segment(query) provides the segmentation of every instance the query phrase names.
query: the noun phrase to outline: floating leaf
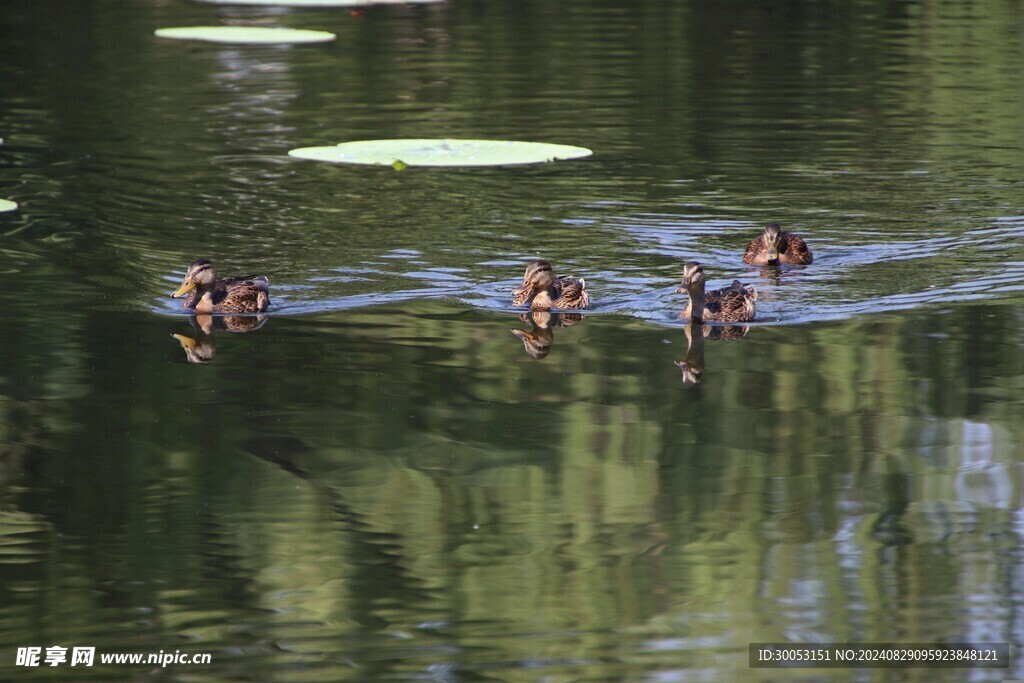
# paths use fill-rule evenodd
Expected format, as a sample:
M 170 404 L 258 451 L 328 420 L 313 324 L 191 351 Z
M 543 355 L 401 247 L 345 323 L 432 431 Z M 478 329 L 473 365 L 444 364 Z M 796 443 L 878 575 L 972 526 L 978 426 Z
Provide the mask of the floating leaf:
M 16 210 L 18 208 L 18 204 L 15 202 L 3 199 L 0 199 L 0 212 L 4 212 Z
M 592 151 L 585 148 L 566 145 L 529 142 L 488 140 L 431 139 L 395 139 L 345 142 L 334 146 L 309 147 L 290 150 L 288 154 L 294 157 L 322 161 L 358 164 L 420 166 L 487 166 L 538 163 L 591 156 Z
M 336 38 L 335 34 L 324 31 L 297 29 L 230 26 L 196 26 L 192 27 L 165 28 L 156 30 L 155 35 L 159 37 L 186 40 L 196 40 L 221 43 L 274 44 L 314 43 L 331 41 Z
M 288 7 L 356 7 L 376 5 L 423 4 L 444 1 L 442 0 L 199 0 L 202 2 L 225 5 L 250 5 Z

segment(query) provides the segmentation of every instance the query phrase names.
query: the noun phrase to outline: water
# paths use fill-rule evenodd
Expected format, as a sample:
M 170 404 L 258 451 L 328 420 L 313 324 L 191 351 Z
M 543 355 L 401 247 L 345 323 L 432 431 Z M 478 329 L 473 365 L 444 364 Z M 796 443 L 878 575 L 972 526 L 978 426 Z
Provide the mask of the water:
M 0 320 L 5 331 L 0 367 L 0 662 L 4 679 L 341 680 L 1004 680 L 1024 669 L 750 671 L 749 642 L 1006 641 L 1019 648 L 1021 611 L 1024 203 L 1020 73 L 1023 17 L 1018 3 L 857 3 L 459 2 L 346 11 L 261 9 L 162 2 L 9 3 L 1 11 L 0 193 L 22 207 L 0 217 Z M 529 167 L 457 170 L 344 167 L 288 159 L 288 148 L 383 136 L 524 139 L 591 146 L 592 159 Z M 273 308 L 247 331 L 222 320 L 190 320 L 167 295 L 197 257 L 211 258 L 225 274 L 261 272 L 271 280 Z M 678 322 L 681 264 L 699 258 L 714 286 L 739 278 L 758 287 L 758 322 L 744 329 L 709 328 L 706 341 Z M 508 294 L 535 257 L 587 279 L 595 308 L 581 320 L 521 319 Z M 239 48 L 156 40 L 159 26 L 237 23 L 334 30 L 331 45 Z M 210 652 L 210 665 L 16 667 L 19 646 L 95 646 L 98 652 Z M 741 264 L 742 247 L 770 220 L 803 234 L 815 251 L 814 265 L 771 271 Z M 511 329 L 531 332 L 532 355 Z

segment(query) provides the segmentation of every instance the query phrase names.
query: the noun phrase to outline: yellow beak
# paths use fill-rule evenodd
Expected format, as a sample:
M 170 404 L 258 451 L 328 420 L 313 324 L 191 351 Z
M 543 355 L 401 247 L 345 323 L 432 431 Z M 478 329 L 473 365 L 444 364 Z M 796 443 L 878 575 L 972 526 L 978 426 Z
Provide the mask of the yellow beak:
M 184 335 L 178 334 L 171 334 L 179 343 L 184 350 L 189 351 L 193 349 L 196 345 L 196 341 L 190 337 Z
M 196 285 L 192 279 L 187 277 L 176 291 L 170 295 L 174 298 L 179 298 L 191 292 L 196 289 Z

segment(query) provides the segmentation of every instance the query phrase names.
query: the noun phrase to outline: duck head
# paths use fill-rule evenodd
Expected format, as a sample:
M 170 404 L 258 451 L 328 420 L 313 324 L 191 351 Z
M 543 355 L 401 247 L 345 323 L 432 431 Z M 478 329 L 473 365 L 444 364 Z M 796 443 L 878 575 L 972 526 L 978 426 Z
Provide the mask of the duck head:
M 216 284 L 217 278 L 216 272 L 211 262 L 205 259 L 200 259 L 190 265 L 183 281 L 179 288 L 170 295 L 174 298 L 180 298 L 196 290 L 202 291 L 213 288 Z
M 697 290 L 704 291 L 705 275 L 700 263 L 692 261 L 687 263 L 684 267 L 682 282 L 681 287 L 677 289 L 677 293 L 690 293 Z
M 779 259 L 779 252 L 782 245 L 781 228 L 778 223 L 770 223 L 764 228 L 763 239 L 767 256 L 768 263 L 777 263 Z
M 549 291 L 556 280 L 551 264 L 544 260 L 537 260 L 527 266 L 521 285 L 512 291 L 514 305 L 521 305 L 527 302 L 540 293 Z

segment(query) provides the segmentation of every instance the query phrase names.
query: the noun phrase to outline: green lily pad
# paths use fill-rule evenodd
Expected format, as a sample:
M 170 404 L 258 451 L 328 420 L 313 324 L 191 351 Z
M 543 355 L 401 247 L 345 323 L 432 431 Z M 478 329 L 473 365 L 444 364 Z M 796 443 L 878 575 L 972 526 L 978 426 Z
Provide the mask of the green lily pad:
M 298 148 L 287 152 L 291 156 L 306 159 L 343 163 L 380 165 L 427 166 L 465 167 L 539 163 L 590 156 L 593 152 L 586 148 L 566 145 L 515 141 L 455 139 L 391 139 L 347 142 L 332 146 Z
M 261 44 L 289 44 L 327 42 L 336 39 L 335 34 L 329 32 L 299 29 L 229 26 L 196 26 L 159 29 L 154 32 L 157 37 L 185 40 L 196 40 L 220 43 Z
M 241 5 L 291 7 L 359 7 L 373 5 L 422 4 L 444 1 L 442 0 L 199 0 L 202 2 L 225 5 Z
M 18 208 L 18 204 L 15 202 L 3 199 L 0 199 L 0 212 L 4 212 L 16 210 Z

